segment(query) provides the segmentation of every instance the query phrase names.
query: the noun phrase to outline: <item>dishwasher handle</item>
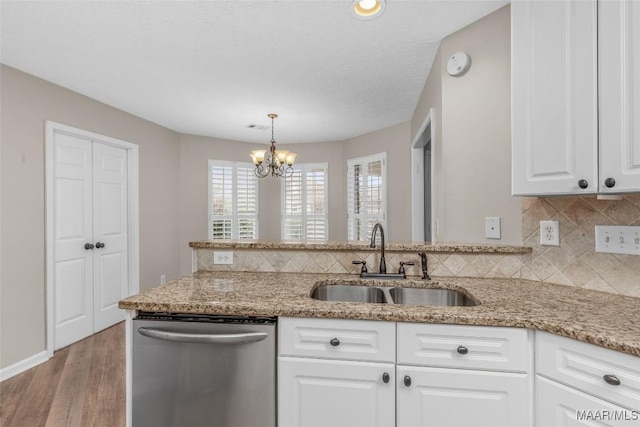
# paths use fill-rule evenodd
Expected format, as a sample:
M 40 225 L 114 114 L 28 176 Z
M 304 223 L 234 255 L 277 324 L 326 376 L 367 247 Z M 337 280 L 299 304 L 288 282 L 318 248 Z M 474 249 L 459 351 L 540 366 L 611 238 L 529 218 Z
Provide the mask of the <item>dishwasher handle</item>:
M 254 332 L 223 334 L 211 334 L 187 333 L 163 330 L 154 328 L 141 327 L 137 329 L 140 334 L 152 338 L 175 342 L 194 343 L 217 344 L 239 344 L 259 342 L 267 338 L 268 334 L 265 332 Z

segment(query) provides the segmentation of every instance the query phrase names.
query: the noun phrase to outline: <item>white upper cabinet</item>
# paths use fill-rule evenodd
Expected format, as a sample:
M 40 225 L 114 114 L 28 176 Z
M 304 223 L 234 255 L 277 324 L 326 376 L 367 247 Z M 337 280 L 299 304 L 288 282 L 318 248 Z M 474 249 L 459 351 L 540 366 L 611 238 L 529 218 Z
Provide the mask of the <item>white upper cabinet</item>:
M 635 191 L 640 191 L 640 3 L 636 0 L 617 1 L 600 1 L 598 5 L 599 86 L 600 118 L 600 171 L 599 180 L 600 192 L 605 193 Z
M 511 3 L 512 23 L 512 194 L 517 195 L 546 195 L 612 193 L 640 191 L 640 75 L 640 30 L 630 25 L 639 18 L 640 4 L 631 0 L 536 1 L 526 0 Z

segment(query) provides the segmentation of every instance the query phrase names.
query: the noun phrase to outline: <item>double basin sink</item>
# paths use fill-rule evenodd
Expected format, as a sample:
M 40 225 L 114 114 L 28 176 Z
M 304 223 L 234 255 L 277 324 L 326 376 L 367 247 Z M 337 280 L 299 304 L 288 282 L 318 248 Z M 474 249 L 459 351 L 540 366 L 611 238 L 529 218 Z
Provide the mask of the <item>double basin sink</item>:
M 476 302 L 463 293 L 455 290 L 438 288 L 385 287 L 378 287 L 358 285 L 321 285 L 313 290 L 311 297 L 317 300 L 340 302 L 354 302 L 430 306 L 475 306 Z

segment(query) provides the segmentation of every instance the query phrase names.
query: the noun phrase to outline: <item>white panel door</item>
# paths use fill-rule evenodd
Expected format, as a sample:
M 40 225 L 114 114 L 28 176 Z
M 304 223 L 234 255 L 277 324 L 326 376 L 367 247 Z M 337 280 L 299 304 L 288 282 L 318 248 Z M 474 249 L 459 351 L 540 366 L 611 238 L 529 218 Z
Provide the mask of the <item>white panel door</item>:
M 281 357 L 278 363 L 278 427 L 395 427 L 395 394 L 394 365 L 389 363 L 360 362 Z
M 117 308 L 118 301 L 127 296 L 128 282 L 127 226 L 127 153 L 125 149 L 94 142 L 93 147 L 93 237 L 95 244 L 93 263 L 94 308 L 94 333 L 124 320 L 124 311 Z
M 54 244 L 54 298 L 55 350 L 93 334 L 93 286 L 86 286 L 93 283 L 93 250 L 84 245 L 92 245 L 92 147 L 90 141 L 56 132 L 54 143 L 54 230 L 53 234 Z
M 596 0 L 572 1 L 554 1 L 524 0 L 511 3 L 512 27 L 512 191 L 514 195 L 559 194 L 591 194 L 597 191 L 598 108 L 597 103 L 597 8 Z
M 462 427 L 510 427 L 531 425 L 531 411 L 528 374 L 418 367 L 398 365 L 396 377 L 397 387 L 397 427 L 451 426 Z
M 640 2 L 632 0 L 609 0 L 599 2 L 598 8 L 599 78 L 600 118 L 600 173 L 599 184 L 601 193 L 640 191 Z

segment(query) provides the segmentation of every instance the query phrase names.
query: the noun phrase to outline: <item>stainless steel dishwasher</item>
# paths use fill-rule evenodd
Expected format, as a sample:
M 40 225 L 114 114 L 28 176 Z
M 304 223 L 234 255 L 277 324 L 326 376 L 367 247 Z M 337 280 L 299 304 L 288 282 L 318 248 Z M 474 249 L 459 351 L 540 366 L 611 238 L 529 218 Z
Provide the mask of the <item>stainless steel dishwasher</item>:
M 132 427 L 206 426 L 219 427 L 264 427 L 276 425 L 275 370 L 276 343 L 275 318 L 260 318 L 154 313 L 141 313 L 134 319 L 132 375 Z

